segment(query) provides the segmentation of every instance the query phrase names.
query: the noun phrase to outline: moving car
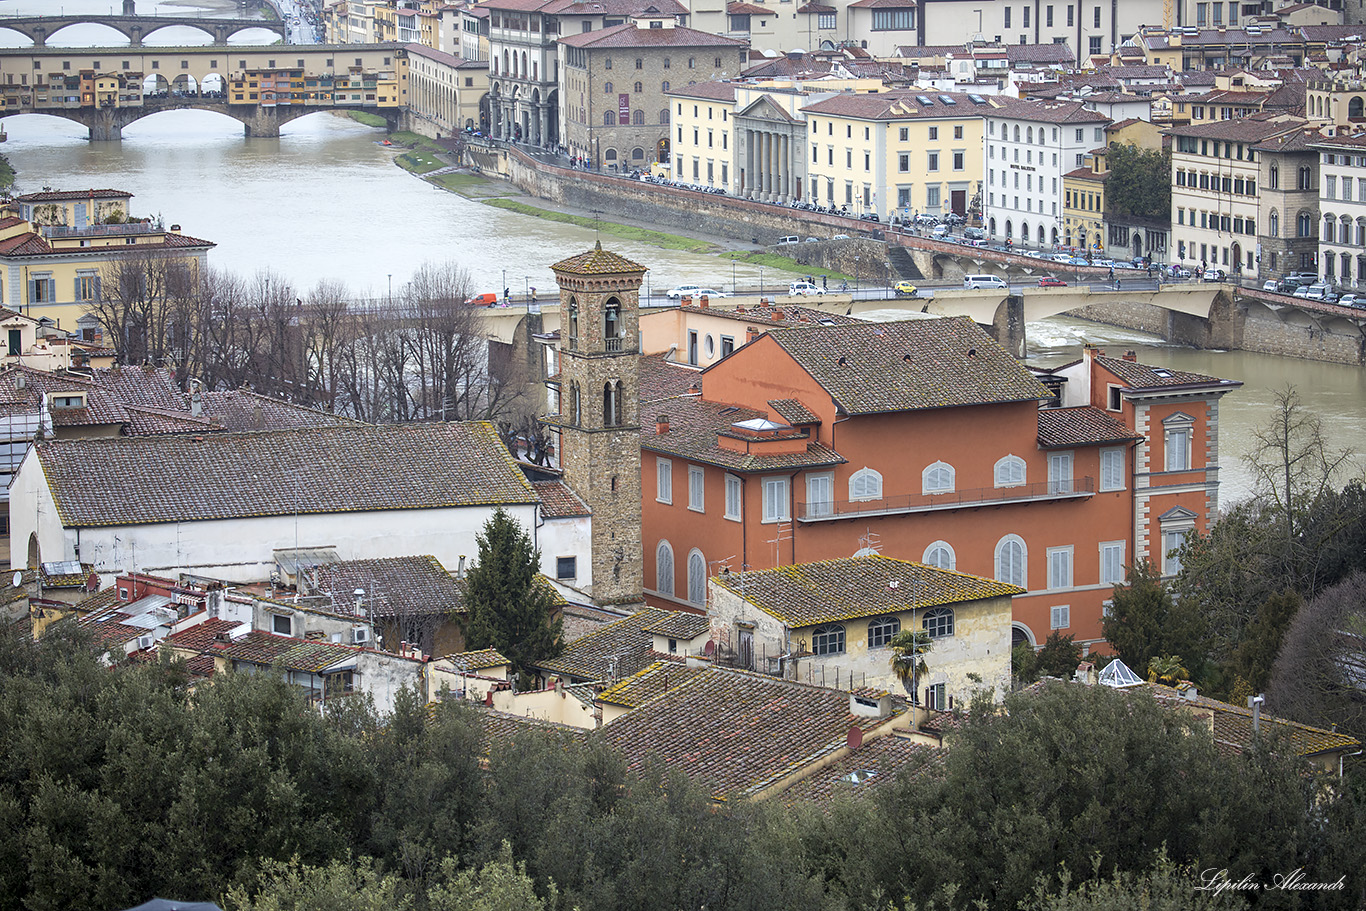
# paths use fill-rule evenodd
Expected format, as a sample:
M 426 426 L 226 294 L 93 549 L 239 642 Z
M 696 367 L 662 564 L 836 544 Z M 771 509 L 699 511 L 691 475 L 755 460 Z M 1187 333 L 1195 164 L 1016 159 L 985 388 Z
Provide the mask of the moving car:
M 807 296 L 814 294 L 819 296 L 824 294 L 825 290 L 811 282 L 801 281 L 795 281 L 790 283 L 789 288 L 789 296 Z
M 1209 268 L 1204 273 L 1202 277 L 1202 281 L 1207 282 L 1221 282 L 1227 280 L 1228 276 L 1227 272 L 1221 269 L 1213 268 Z
M 1043 287 L 1067 287 L 1067 283 L 1064 281 L 1052 276 L 1045 276 L 1038 279 L 1038 286 Z
M 700 288 L 689 292 L 686 296 L 695 300 L 702 297 L 715 298 L 723 298 L 728 296 L 728 294 L 718 290 L 706 288 Z
M 895 283 L 894 290 L 897 296 L 915 296 L 917 289 L 915 285 L 909 281 L 902 280 Z
M 498 294 L 491 292 L 476 295 L 466 300 L 466 304 L 471 306 L 486 307 L 490 307 L 496 305 L 498 301 Z

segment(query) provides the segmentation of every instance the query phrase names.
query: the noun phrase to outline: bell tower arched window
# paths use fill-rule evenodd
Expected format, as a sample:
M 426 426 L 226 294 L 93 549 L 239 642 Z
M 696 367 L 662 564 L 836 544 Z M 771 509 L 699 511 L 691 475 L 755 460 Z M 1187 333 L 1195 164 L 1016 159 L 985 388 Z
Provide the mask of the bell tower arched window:
M 609 381 L 604 384 L 603 399 L 603 426 L 619 426 L 622 422 L 621 381 Z
M 622 330 L 622 323 L 620 311 L 620 304 L 616 298 L 611 298 L 604 309 L 603 324 L 603 336 L 606 350 L 610 352 L 620 352 L 622 348 L 621 340 Z
M 580 388 L 578 382 L 573 382 L 570 387 L 571 393 L 571 411 L 572 423 L 577 426 L 582 424 L 582 405 Z
M 569 320 L 568 331 L 568 343 L 571 350 L 577 349 L 578 345 L 578 309 L 577 300 L 571 296 L 568 313 Z

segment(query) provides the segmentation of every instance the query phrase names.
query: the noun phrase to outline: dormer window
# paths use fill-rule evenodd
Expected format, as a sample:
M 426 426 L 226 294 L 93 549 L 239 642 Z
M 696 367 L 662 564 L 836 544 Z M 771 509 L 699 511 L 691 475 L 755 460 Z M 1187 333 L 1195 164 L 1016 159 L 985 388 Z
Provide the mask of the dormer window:
M 51 395 L 49 401 L 49 408 L 52 410 L 77 409 L 85 407 L 85 398 L 84 393 L 65 393 Z

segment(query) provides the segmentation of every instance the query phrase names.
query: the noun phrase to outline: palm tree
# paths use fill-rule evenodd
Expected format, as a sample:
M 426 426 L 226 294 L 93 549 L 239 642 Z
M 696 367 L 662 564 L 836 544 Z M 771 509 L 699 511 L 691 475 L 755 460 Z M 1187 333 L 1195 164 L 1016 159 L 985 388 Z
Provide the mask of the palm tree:
M 912 696 L 912 701 L 918 704 L 917 689 L 918 677 L 928 672 L 923 656 L 933 648 L 933 641 L 926 630 L 903 629 L 888 642 L 892 652 L 890 661 L 891 669 L 909 690 Z
M 1155 656 L 1150 659 L 1149 666 L 1149 683 L 1165 682 L 1173 686 L 1189 676 L 1189 671 L 1182 664 L 1181 656 Z

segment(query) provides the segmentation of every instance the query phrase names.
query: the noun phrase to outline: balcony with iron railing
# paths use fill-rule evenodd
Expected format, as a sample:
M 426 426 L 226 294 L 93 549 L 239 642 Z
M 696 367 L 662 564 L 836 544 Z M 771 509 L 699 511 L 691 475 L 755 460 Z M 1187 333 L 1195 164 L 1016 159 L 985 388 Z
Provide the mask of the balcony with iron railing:
M 1089 497 L 1095 494 L 1094 478 L 1085 477 L 1062 481 L 1049 481 L 1006 487 L 964 489 L 928 494 L 911 494 L 867 500 L 834 500 L 797 502 L 796 519 L 802 522 L 817 522 L 856 518 L 952 510 L 966 508 L 1024 503 L 1057 501 Z
M 44 235 L 51 238 L 66 237 L 95 237 L 144 235 L 161 232 L 165 229 L 159 224 L 149 222 L 129 222 L 116 224 L 96 224 L 80 227 L 74 226 L 52 225 L 41 226 L 41 230 Z

